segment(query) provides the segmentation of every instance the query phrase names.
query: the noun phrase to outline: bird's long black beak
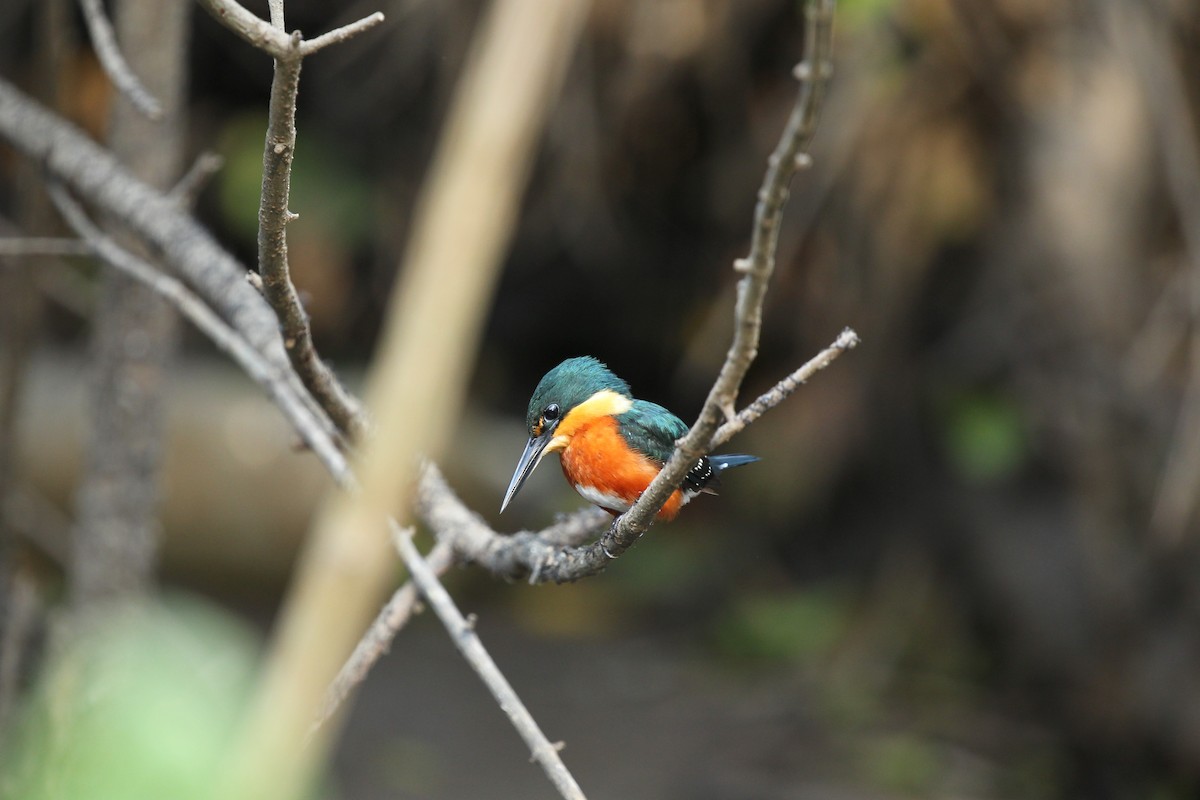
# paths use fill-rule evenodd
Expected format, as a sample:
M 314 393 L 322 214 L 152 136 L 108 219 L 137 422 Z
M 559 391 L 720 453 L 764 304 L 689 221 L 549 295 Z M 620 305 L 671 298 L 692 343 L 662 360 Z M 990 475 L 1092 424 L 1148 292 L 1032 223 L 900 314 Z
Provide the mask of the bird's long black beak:
M 539 435 L 530 438 L 520 458 L 505 495 L 500 509 L 502 513 L 526 480 L 536 468 L 540 462 L 546 447 L 553 438 L 556 425 L 550 425 Z

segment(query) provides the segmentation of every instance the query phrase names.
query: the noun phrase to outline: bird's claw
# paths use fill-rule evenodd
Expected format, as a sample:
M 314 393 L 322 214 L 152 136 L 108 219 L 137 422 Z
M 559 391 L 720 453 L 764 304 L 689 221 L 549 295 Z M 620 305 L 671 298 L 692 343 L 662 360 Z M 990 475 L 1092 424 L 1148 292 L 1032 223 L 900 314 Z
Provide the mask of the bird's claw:
M 615 539 L 616 537 L 620 517 L 615 517 L 610 525 L 609 530 L 605 537 L 602 537 L 599 543 L 602 551 L 609 560 L 616 560 L 618 556 L 613 555 L 606 546 L 604 539 L 610 537 Z

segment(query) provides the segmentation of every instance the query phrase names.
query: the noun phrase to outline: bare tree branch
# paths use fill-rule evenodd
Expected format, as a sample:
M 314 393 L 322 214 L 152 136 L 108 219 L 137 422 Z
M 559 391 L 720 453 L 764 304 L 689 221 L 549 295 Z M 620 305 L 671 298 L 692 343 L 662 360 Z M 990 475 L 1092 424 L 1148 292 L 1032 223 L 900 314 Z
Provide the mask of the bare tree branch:
M 348 486 L 354 482 L 345 459 L 320 421 L 281 372 L 279 365 L 272 365 L 240 335 L 176 279 L 160 272 L 148 263 L 120 247 L 89 220 L 81 207 L 58 185 L 51 184 L 50 191 L 55 204 L 67 222 L 107 264 L 154 289 L 157 293 L 169 300 L 219 347 L 227 352 L 255 382 L 262 386 L 291 423 L 303 440 L 341 485 Z
M 383 21 L 383 14 L 377 13 L 306 43 L 298 30 L 287 36 L 284 30 L 284 0 L 271 0 L 270 24 L 252 15 L 233 0 L 202 0 L 203 4 L 229 28 L 274 57 L 274 74 L 270 96 L 259 213 L 258 263 L 262 292 L 280 319 L 287 353 L 302 381 L 342 432 L 354 440 L 362 440 L 369 423 L 360 403 L 343 386 L 316 351 L 307 314 L 292 281 L 288 261 L 286 225 L 296 217 L 289 209 L 290 181 L 296 141 L 295 112 L 303 57 L 323 47 L 340 42 Z
M 478 514 L 463 504 L 448 485 L 437 466 L 428 464 L 418 488 L 417 511 L 421 519 L 443 540 L 449 541 L 463 558 L 498 576 L 510 579 L 527 579 L 532 583 L 572 581 L 597 572 L 589 556 L 593 548 L 580 546 L 593 537 L 611 520 L 611 516 L 597 508 L 588 509 L 570 518 L 561 526 L 555 526 L 540 534 L 527 532 L 505 535 L 493 531 Z
M 113 28 L 105 15 L 102 0 L 79 0 L 96 55 L 114 85 L 140 113 L 153 120 L 161 119 L 163 112 L 161 104 L 149 93 L 129 67 L 118 46 Z
M 382 12 L 376 12 L 364 18 L 303 42 L 300 47 L 302 55 L 307 56 L 332 45 L 341 43 L 384 21 L 385 17 Z
M 459 651 L 483 681 L 503 711 L 531 750 L 532 758 L 538 762 L 561 795 L 569 800 L 585 800 L 583 792 L 560 758 L 558 748 L 548 740 L 488 653 L 474 629 L 474 623 L 465 619 L 412 541 L 412 529 L 404 529 L 392 522 L 393 540 L 416 585 L 444 625 Z
M 770 390 L 762 395 L 724 424 L 713 435 L 712 446 L 717 447 L 728 441 L 758 419 L 767 411 L 778 405 L 816 373 L 828 366 L 844 352 L 857 346 L 860 340 L 856 332 L 846 327 L 832 344 L 795 371 L 780 381 Z
M 303 58 L 300 49 L 301 38 L 297 32 L 291 39 L 291 49 L 275 58 L 263 162 L 262 188 L 260 198 L 258 244 L 259 271 L 264 295 L 280 319 L 288 355 L 302 380 L 342 432 L 360 441 L 366 431 L 366 419 L 358 401 L 346 391 L 316 351 L 308 318 L 290 276 L 286 232 L 287 224 L 296 217 L 289 209 L 290 182 L 296 139 L 295 116 L 300 74 Z M 278 19 L 282 25 L 282 2 L 278 2 Z M 272 15 L 277 15 L 273 4 Z
M 199 0 L 200 4 L 215 18 L 245 41 L 276 58 L 286 58 L 291 54 L 294 46 L 300 57 L 312 54 L 330 45 L 342 42 L 384 21 L 384 14 L 377 12 L 355 22 L 306 41 L 301 39 L 293 45 L 293 37 L 284 32 L 282 17 L 282 4 L 280 4 L 278 27 L 258 17 L 233 0 Z
M 439 468 L 431 462 L 425 465 L 418 486 L 416 513 L 438 534 L 438 543 L 427 559 L 436 573 L 441 574 L 456 560 L 473 561 L 498 576 L 513 578 L 529 576 L 531 583 L 542 582 L 541 568 L 560 548 L 577 547 L 595 537 L 612 518 L 597 507 L 588 507 L 541 531 L 501 535 L 490 529 L 482 519 L 463 504 L 446 482 Z M 374 665 L 387 652 L 391 642 L 411 617 L 417 590 L 409 583 L 401 587 L 380 613 L 327 691 L 322 709 L 313 724 L 310 735 L 328 721 Z

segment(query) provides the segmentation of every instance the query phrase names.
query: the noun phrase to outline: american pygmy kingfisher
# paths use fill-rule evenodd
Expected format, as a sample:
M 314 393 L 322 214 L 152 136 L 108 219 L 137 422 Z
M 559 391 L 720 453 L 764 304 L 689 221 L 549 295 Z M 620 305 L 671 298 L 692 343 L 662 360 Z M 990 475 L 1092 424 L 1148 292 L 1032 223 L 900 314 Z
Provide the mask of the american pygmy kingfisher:
M 648 486 L 673 453 L 676 440 L 688 433 L 688 425 L 662 406 L 633 398 L 629 385 L 592 356 L 569 358 L 548 372 L 538 384 L 529 403 L 526 420 L 529 437 L 502 503 L 501 513 L 548 452 L 559 452 L 564 477 L 583 498 L 615 515 L 628 510 Z M 682 506 L 700 493 L 716 494 L 719 474 L 725 469 L 757 461 L 757 457 L 746 455 L 703 456 L 686 475 L 681 488 L 673 493 L 656 516 L 661 520 L 673 520 Z

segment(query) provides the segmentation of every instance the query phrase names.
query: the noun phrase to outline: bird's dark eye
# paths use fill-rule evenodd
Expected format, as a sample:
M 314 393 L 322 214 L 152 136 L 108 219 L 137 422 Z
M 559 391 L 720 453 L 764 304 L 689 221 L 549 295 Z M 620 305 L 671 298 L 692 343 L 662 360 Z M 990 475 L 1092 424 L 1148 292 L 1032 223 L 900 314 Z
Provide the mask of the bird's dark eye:
M 552 422 L 558 419 L 560 412 L 559 404 L 551 403 L 544 410 L 542 416 L 546 422 Z

